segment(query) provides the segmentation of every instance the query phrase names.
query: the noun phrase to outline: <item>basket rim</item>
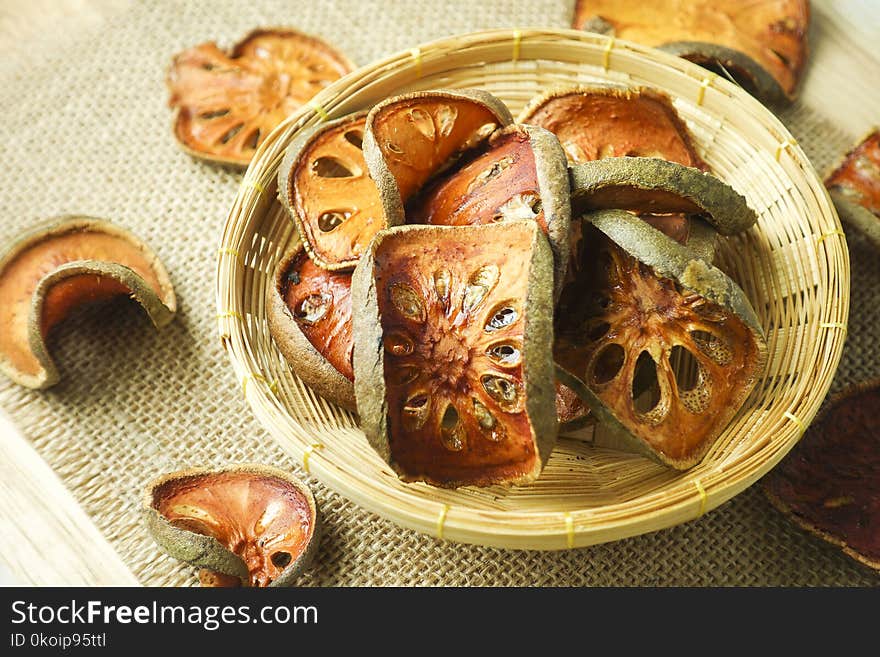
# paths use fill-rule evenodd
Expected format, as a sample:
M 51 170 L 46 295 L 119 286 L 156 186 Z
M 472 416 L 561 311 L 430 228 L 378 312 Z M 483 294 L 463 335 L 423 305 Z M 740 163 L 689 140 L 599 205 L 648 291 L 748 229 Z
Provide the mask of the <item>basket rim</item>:
M 315 453 L 315 445 L 289 443 L 271 429 L 276 422 L 295 422 L 272 395 L 268 385 L 244 387 L 244 395 L 261 424 L 288 454 L 304 463 L 305 470 L 347 499 L 404 527 L 447 539 L 490 546 L 548 550 L 587 546 L 651 532 L 693 520 L 742 492 L 774 467 L 796 443 L 818 411 L 827 394 L 842 355 L 845 332 L 826 349 L 824 363 L 831 375 L 818 385 L 798 384 L 797 394 L 786 402 L 785 421 L 764 429 L 773 431 L 774 445 L 768 443 L 756 451 L 765 455 L 756 465 L 753 456 L 731 468 L 717 469 L 702 477 L 688 476 L 687 470 L 669 486 L 607 507 L 609 512 L 601 525 L 594 524 L 595 507 L 562 512 L 548 511 L 470 509 L 483 525 L 476 531 L 473 520 L 467 522 L 444 500 L 442 492 L 432 490 L 434 499 L 427 501 L 415 486 L 400 495 L 403 508 L 390 515 L 387 506 L 363 491 L 355 490 L 345 481 L 352 474 L 341 471 L 329 458 L 308 459 Z M 243 206 L 266 203 L 263 186 L 256 182 L 259 166 L 270 155 L 278 135 L 294 133 L 315 122 L 334 118 L 333 110 L 346 101 L 344 91 L 357 81 L 400 67 L 429 67 L 428 55 L 454 46 L 456 54 L 489 45 L 508 46 L 514 62 L 545 59 L 528 53 L 533 41 L 549 38 L 561 43 L 603 47 L 606 69 L 610 57 L 625 52 L 693 78 L 701 96 L 710 89 L 736 100 L 761 117 L 777 144 L 776 161 L 785 155 L 798 170 L 815 196 L 822 216 L 809 218 L 823 233 L 838 235 L 837 250 L 826 250 L 827 267 L 840 266 L 845 274 L 827 286 L 836 293 L 836 317 L 844 327 L 849 315 L 849 257 L 839 217 L 815 169 L 785 126 L 769 109 L 731 82 L 717 77 L 695 64 L 647 46 L 572 29 L 526 28 L 483 30 L 440 38 L 397 52 L 356 69 L 323 90 L 306 105 L 294 112 L 264 141 L 244 175 L 241 186 L 224 225 L 218 253 L 216 273 L 217 293 L 216 297 L 220 336 L 239 381 L 257 378 L 246 364 L 250 346 L 243 323 L 228 315 L 226 300 L 241 294 L 226 275 L 229 255 L 251 247 L 236 236 L 237 211 Z M 656 497 L 668 500 L 661 508 L 641 512 L 632 502 L 644 507 Z M 369 488 L 382 482 L 359 482 Z M 580 61 L 572 48 L 571 62 Z M 486 62 L 506 61 L 497 57 Z

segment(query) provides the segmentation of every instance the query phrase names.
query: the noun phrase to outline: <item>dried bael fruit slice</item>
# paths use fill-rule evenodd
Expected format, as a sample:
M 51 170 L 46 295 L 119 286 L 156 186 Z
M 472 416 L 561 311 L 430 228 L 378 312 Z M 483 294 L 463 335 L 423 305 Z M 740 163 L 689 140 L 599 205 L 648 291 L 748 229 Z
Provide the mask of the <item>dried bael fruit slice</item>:
M 571 210 L 568 169 L 565 155 L 556 137 L 545 129 L 528 126 L 513 125 L 496 131 L 487 142 L 451 172 L 438 178 L 421 192 L 407 209 L 407 222 L 440 225 L 472 225 L 518 220 L 535 220 L 548 236 L 554 255 L 556 289 L 560 292 L 568 262 Z
M 38 226 L 19 237 L 0 257 L 0 370 L 17 383 L 30 388 L 46 388 L 58 382 L 59 374 L 46 345 L 47 336 L 72 310 L 84 304 L 128 296 L 140 303 L 157 329 L 172 321 L 176 308 L 176 298 L 167 272 L 155 253 L 134 235 L 106 221 L 88 217 L 68 216 L 57 218 Z
M 355 312 L 355 386 L 361 425 L 373 447 L 405 481 L 424 481 L 441 487 L 526 483 L 537 478 L 555 442 L 557 429 L 552 354 L 552 255 L 545 237 L 536 222 L 524 221 L 467 227 L 404 226 L 380 232 L 355 270 L 352 295 Z
M 533 99 L 518 117 L 517 122 L 542 127 L 557 135 L 572 165 L 610 157 L 651 157 L 669 160 L 686 166 L 705 169 L 706 165 L 696 152 L 691 135 L 666 94 L 651 89 L 610 86 L 598 87 L 579 86 L 554 90 Z
M 437 90 L 407 94 L 386 99 L 373 107 L 367 118 L 364 142 L 364 154 L 370 173 L 378 188 L 388 224 L 392 226 L 405 223 L 405 204 L 413 198 L 430 178 L 446 169 L 464 153 L 486 141 L 496 129 L 512 123 L 512 116 L 503 102 L 486 92 L 479 90 Z
M 376 232 L 385 227 L 384 213 L 375 184 L 369 177 L 362 150 L 366 111 L 316 126 L 296 139 L 287 152 L 278 177 L 279 197 L 293 219 L 311 258 L 321 267 L 332 270 L 352 269 Z
M 353 343 L 352 332 L 351 273 L 331 271 L 318 267 L 308 256 L 299 243 L 294 249 L 279 262 L 274 275 L 274 284 L 268 292 L 267 315 L 270 332 L 277 346 L 297 375 L 320 395 L 348 410 L 355 410 L 352 358 Z
M 627 212 L 607 209 L 587 216 L 595 227 L 585 236 L 578 278 L 565 288 L 557 313 L 555 353 L 556 362 L 586 383 L 582 392 L 598 420 L 605 425 L 617 443 L 679 470 L 696 465 L 744 402 L 763 369 L 767 350 L 759 321 L 741 289 L 721 271 L 694 256 L 692 252 Z
M 191 155 L 216 162 L 244 166 L 250 162 L 257 147 L 280 122 L 329 84 L 354 69 L 347 58 L 322 40 L 291 29 L 267 29 L 252 31 L 227 54 L 212 42 L 201 44 L 175 55 L 168 73 L 167 82 L 170 94 L 169 105 L 175 109 L 174 134 L 179 145 Z
M 764 489 L 772 503 L 804 529 L 842 548 L 846 554 L 880 572 L 880 427 L 880 382 L 875 381 L 852 387 L 835 397 L 809 428 L 802 439 L 764 481 Z
M 165 474 L 149 483 L 143 495 L 142 507 L 148 529 L 161 548 L 175 558 L 212 571 L 203 575 L 203 580 L 213 585 L 229 585 L 229 576 L 237 577 L 243 584 L 253 586 L 290 586 L 309 563 L 317 550 L 320 518 L 313 494 L 301 480 L 279 469 L 256 464 L 242 464 L 215 469 L 199 468 Z
M 842 219 L 865 234 L 876 246 L 880 247 L 880 130 L 874 130 L 856 145 L 833 170 L 825 180 L 826 185 Z
M 810 15 L 808 0 L 673 0 L 655 1 L 635 0 L 578 0 L 573 23 L 574 28 L 589 30 L 667 50 L 734 79 L 756 97 L 771 102 L 779 102 L 794 98 L 807 56 L 807 37 Z
M 597 209 L 623 209 L 649 213 L 681 213 L 702 214 L 721 234 L 730 235 L 749 229 L 757 220 L 757 215 L 749 206 L 745 198 L 724 182 L 708 173 L 661 159 L 622 157 L 589 162 L 571 167 L 571 196 L 574 215 Z

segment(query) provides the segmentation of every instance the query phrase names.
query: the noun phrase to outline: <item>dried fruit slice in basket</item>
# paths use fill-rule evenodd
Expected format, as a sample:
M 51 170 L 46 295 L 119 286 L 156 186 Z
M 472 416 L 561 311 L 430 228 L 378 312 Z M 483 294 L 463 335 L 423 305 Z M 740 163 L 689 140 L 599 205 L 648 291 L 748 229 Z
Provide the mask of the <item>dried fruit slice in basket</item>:
M 824 181 L 828 189 L 842 220 L 864 233 L 876 246 L 880 247 L 880 130 L 874 130 L 858 143 L 833 170 Z
M 106 221 L 88 217 L 69 216 L 51 220 L 18 237 L 0 257 L 0 370 L 17 383 L 30 388 L 46 388 L 58 382 L 60 375 L 49 353 L 46 340 L 52 329 L 75 309 L 83 305 L 119 297 L 130 297 L 140 304 L 156 327 L 162 327 L 171 321 L 176 310 L 176 299 L 168 274 L 154 252 L 134 235 Z
M 443 487 L 526 483 L 537 478 L 555 442 L 557 429 L 552 354 L 552 251 L 536 222 L 522 221 L 478 226 L 403 226 L 380 232 L 354 272 L 352 293 L 355 312 L 355 386 L 361 425 L 373 447 L 405 481 L 423 481 Z
M 290 586 L 309 563 L 317 550 L 320 520 L 315 499 L 306 485 L 295 477 L 279 469 L 260 465 L 244 464 L 215 469 L 199 468 L 169 473 L 149 482 L 143 494 L 142 507 L 148 529 L 161 548 L 173 557 L 217 573 L 204 573 L 204 579 L 213 584 L 230 584 L 229 576 L 236 577 L 246 586 Z
M 519 220 L 535 220 L 548 236 L 554 255 L 556 289 L 560 292 L 568 262 L 571 210 L 568 169 L 565 155 L 556 137 L 545 129 L 528 126 L 512 125 L 495 131 L 488 140 L 464 161 L 426 187 L 413 201 L 407 212 L 407 222 L 440 225 L 473 225 Z
M 578 0 L 573 23 L 574 28 L 593 31 L 663 49 L 731 78 L 757 97 L 770 102 L 779 102 L 794 98 L 807 56 L 807 35 L 810 17 L 809 4 L 807 0 L 673 0 L 655 1 L 635 0 Z
M 775 469 L 764 479 L 764 490 L 773 504 L 807 531 L 843 549 L 846 554 L 880 572 L 880 481 L 880 385 L 877 381 L 853 386 L 833 398 L 821 415 L 811 425 L 801 440 Z
M 578 278 L 566 287 L 557 310 L 555 356 L 558 363 L 585 383 L 582 393 L 614 446 L 641 453 L 676 469 L 686 469 L 698 463 L 747 398 L 764 367 L 766 352 L 763 331 L 751 306 L 741 289 L 721 271 L 694 256 L 692 252 L 627 212 L 607 209 L 587 216 L 595 228 L 586 230 Z
M 175 109 L 174 134 L 179 145 L 191 155 L 216 162 L 245 166 L 251 161 L 257 147 L 280 122 L 329 84 L 354 69 L 346 57 L 322 40 L 291 29 L 254 30 L 227 53 L 212 42 L 202 44 L 174 55 L 166 82 L 170 93 L 169 105 Z
M 288 149 L 278 177 L 279 197 L 293 219 L 311 258 L 321 267 L 332 270 L 352 269 L 376 232 L 385 227 L 385 218 L 376 187 L 368 173 L 362 150 L 366 111 L 316 126 L 302 133 Z
M 351 272 L 328 271 L 319 267 L 309 258 L 302 245 L 298 245 L 280 261 L 275 271 L 274 284 L 268 292 L 267 315 L 270 332 L 276 344 L 291 367 L 302 380 L 322 396 L 348 410 L 355 410 L 352 357 L 353 343 L 352 333 Z
M 512 116 L 503 102 L 486 92 L 479 90 L 436 90 L 406 94 L 386 99 L 373 107 L 368 116 L 364 141 L 364 154 L 372 177 L 376 183 L 389 225 L 399 225 L 405 222 L 405 205 L 422 189 L 426 182 L 449 167 L 466 152 L 485 142 L 496 129 L 512 123 Z

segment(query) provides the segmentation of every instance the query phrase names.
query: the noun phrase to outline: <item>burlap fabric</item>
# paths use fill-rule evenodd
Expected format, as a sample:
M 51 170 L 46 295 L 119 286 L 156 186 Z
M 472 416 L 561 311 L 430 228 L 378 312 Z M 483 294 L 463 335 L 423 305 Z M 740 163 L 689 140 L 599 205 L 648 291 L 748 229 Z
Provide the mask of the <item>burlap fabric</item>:
M 296 472 L 313 486 L 327 524 L 317 562 L 301 580 L 302 585 L 808 585 L 877 586 L 879 577 L 792 525 L 769 505 L 757 485 L 696 521 L 664 531 L 585 549 L 554 553 L 501 550 L 443 542 L 411 532 L 364 511 L 309 477 L 275 445 L 252 416 L 217 337 L 214 301 L 214 265 L 220 231 L 241 179 L 237 172 L 197 162 L 180 152 L 172 139 L 164 73 L 172 53 L 210 38 L 229 45 L 255 26 L 291 25 L 330 39 L 358 64 L 430 39 L 483 28 L 569 25 L 572 0 L 437 0 L 230 1 L 137 3 L 102 0 L 70 3 L 77 11 L 41 22 L 17 21 L 13 10 L 0 18 L 0 146 L 3 156 L 0 238 L 4 240 L 40 219 L 68 212 L 103 216 L 133 230 L 154 247 L 170 271 L 181 304 L 178 316 L 168 328 L 156 333 L 134 305 L 118 304 L 71 320 L 51 341 L 65 378 L 48 392 L 32 392 L 0 380 L 0 406 L 14 419 L 144 585 L 193 584 L 194 570 L 158 552 L 142 525 L 137 510 L 140 488 L 153 475 L 186 466 L 244 461 L 272 463 Z M 834 388 L 878 375 L 877 335 L 880 324 L 880 262 L 862 238 L 850 234 L 853 293 L 849 340 Z M 795 106 L 783 118 L 820 171 L 858 136 L 834 126 L 806 107 Z

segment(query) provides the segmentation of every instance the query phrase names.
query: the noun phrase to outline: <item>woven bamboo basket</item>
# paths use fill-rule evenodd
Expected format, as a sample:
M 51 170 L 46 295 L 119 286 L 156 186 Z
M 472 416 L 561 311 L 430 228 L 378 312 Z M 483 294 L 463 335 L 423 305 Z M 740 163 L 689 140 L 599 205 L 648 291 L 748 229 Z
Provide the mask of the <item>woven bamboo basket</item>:
M 841 225 L 823 185 L 794 139 L 772 114 L 740 88 L 691 63 L 645 47 L 597 35 L 566 30 L 483 31 L 432 42 L 359 69 L 330 86 L 276 129 L 261 147 L 246 174 L 225 226 L 217 260 L 217 308 L 220 334 L 248 402 L 271 436 L 312 475 L 354 502 L 405 527 L 450 540 L 509 548 L 562 549 L 612 541 L 693 520 L 744 490 L 772 468 L 801 437 L 827 393 L 844 347 L 849 301 L 849 259 Z M 559 85 L 623 83 L 656 87 L 669 94 L 694 135 L 700 154 L 716 174 L 744 194 L 759 216 L 757 227 L 724 243 L 717 263 L 743 287 L 766 329 L 770 356 L 767 369 L 749 399 L 701 464 L 685 472 L 673 471 L 641 458 L 561 438 L 538 482 L 525 487 L 447 490 L 401 482 L 368 445 L 353 416 L 316 395 L 293 374 L 270 337 L 264 302 L 275 264 L 296 237 L 293 225 L 276 199 L 276 175 L 286 148 L 304 127 L 368 107 L 387 96 L 424 88 L 482 88 L 502 98 L 515 115 L 533 95 Z

